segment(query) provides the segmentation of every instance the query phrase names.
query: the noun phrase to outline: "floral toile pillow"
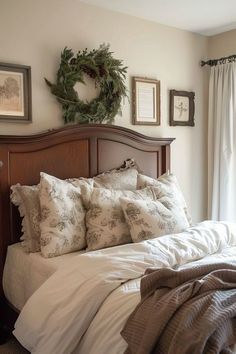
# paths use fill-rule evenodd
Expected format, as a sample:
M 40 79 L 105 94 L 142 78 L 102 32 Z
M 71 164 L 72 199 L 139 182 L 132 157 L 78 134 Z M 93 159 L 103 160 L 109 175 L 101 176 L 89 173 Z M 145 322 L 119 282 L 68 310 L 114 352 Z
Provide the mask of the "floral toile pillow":
M 19 183 L 11 187 L 11 200 L 14 205 L 18 206 L 19 211 L 22 218 L 22 235 L 21 237 L 22 245 L 27 252 L 36 252 L 40 251 L 40 229 L 39 225 L 40 219 L 40 214 L 39 191 L 39 186 L 21 186 Z
M 78 188 L 81 194 L 82 201 L 85 208 L 88 208 L 89 203 L 91 194 L 94 186 L 94 182 L 93 178 L 84 178 L 82 177 L 78 178 L 72 178 L 64 180 L 70 183 L 77 188 Z
M 39 194 L 39 189 L 40 185 L 32 186 L 23 186 L 19 184 L 11 186 L 11 200 L 14 205 L 18 206 L 19 212 L 22 219 L 22 234 L 21 238 L 22 244 L 26 252 L 37 252 L 41 250 L 40 243 L 40 224 L 41 216 Z M 88 187 L 92 188 L 94 182 L 92 178 L 73 178 L 65 180 L 77 187 L 83 196 L 83 200 L 86 205 L 88 198 L 88 193 L 89 189 L 85 188 Z
M 180 188 L 176 177 L 172 174 L 165 173 L 157 179 L 151 178 L 151 177 L 140 174 L 138 174 L 137 179 L 137 189 L 141 189 L 146 187 L 148 186 L 152 186 L 159 191 L 157 197 L 158 198 L 160 198 L 166 196 L 175 201 L 176 204 L 181 205 L 185 213 L 187 219 L 190 225 L 192 225 L 192 219 L 189 212 L 182 192 Z
M 98 188 L 100 187 L 104 188 L 122 190 L 136 190 L 137 182 L 137 177 L 138 173 L 137 169 L 133 168 L 129 168 L 125 170 L 112 171 L 108 173 L 107 172 L 100 175 L 94 177 L 94 186 Z
M 187 228 L 189 224 L 183 209 L 179 207 L 168 197 L 162 197 L 156 201 L 138 200 L 133 200 L 129 198 L 120 198 L 120 202 L 127 222 L 130 230 L 132 241 L 137 242 L 169 234 L 177 233 L 181 232 Z
M 41 173 L 39 199 L 40 199 L 41 217 L 40 225 L 41 233 L 40 239 L 41 245 L 41 252 L 43 256 L 47 258 L 57 256 L 74 251 L 83 249 L 86 245 L 85 234 L 86 230 L 85 225 L 85 210 L 82 202 L 80 190 L 70 183 L 44 173 Z
M 86 216 L 86 220 L 87 232 L 86 237 L 88 248 L 88 250 L 94 250 L 118 245 L 128 243 L 132 241 L 130 235 L 129 229 L 124 217 L 120 202 L 120 197 L 128 197 L 132 199 L 147 199 L 151 200 L 155 199 L 152 189 L 148 188 L 137 191 L 116 190 L 100 188 L 94 188 L 91 195 L 90 206 Z

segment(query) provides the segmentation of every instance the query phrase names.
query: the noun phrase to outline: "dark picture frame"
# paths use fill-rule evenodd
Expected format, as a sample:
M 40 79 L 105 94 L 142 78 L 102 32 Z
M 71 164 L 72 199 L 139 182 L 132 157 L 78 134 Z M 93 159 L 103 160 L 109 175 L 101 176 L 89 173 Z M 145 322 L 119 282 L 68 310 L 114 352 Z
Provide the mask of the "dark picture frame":
M 133 77 L 132 80 L 132 124 L 137 125 L 160 125 L 160 80 L 138 77 Z
M 4 63 L 0 63 L 0 122 L 28 123 L 32 123 L 32 109 L 31 76 L 31 67 L 29 66 L 12 64 Z
M 193 92 L 184 91 L 170 90 L 170 126 L 193 126 L 195 125 L 194 121 L 195 105 L 194 101 L 195 95 L 195 93 Z

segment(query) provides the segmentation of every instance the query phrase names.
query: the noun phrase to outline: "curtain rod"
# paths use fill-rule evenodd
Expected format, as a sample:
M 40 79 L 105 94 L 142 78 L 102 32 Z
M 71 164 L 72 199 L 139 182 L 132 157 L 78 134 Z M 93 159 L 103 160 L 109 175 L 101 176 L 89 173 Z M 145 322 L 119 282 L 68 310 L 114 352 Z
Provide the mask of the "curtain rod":
M 216 66 L 218 64 L 224 64 L 234 62 L 236 61 L 236 54 L 232 55 L 231 55 L 227 57 L 223 57 L 218 59 L 213 59 L 206 61 L 201 61 L 201 65 L 202 67 L 206 65 L 212 66 Z

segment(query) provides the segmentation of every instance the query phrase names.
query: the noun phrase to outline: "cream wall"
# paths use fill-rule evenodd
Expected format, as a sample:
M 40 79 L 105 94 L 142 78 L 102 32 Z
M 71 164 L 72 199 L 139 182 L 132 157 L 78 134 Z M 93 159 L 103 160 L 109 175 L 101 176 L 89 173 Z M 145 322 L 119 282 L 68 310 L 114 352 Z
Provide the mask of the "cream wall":
M 200 60 L 207 57 L 207 38 L 189 32 L 176 29 L 80 3 L 79 0 L 44 0 L 40 1 L 24 0 L 0 0 L 0 61 L 30 65 L 32 69 L 33 123 L 29 125 L 12 124 L 0 123 L 0 134 L 27 134 L 61 126 L 62 122 L 60 107 L 45 85 L 43 78 L 46 77 L 53 81 L 58 67 L 60 51 L 67 45 L 75 50 L 86 48 L 93 49 L 103 42 L 110 43 L 116 57 L 124 59 L 124 64 L 128 66 L 127 85 L 130 90 L 131 76 L 144 76 L 161 80 L 161 127 L 132 126 L 130 106 L 126 99 L 123 109 L 123 116 L 116 119 L 116 124 L 134 129 L 142 133 L 157 137 L 173 137 L 177 139 L 172 145 L 172 170 L 177 176 L 192 213 L 194 221 L 198 221 L 204 218 L 206 214 L 206 160 L 207 84 L 204 72 L 199 65 Z M 196 95 L 195 127 L 170 127 L 168 123 L 169 116 L 168 111 L 169 100 L 168 95 L 168 90 L 173 88 L 179 90 L 195 91 Z
M 216 58 L 216 59 L 224 56 L 228 56 L 234 54 L 236 54 L 236 30 L 232 30 L 218 35 L 213 36 L 209 38 L 209 58 L 213 59 Z

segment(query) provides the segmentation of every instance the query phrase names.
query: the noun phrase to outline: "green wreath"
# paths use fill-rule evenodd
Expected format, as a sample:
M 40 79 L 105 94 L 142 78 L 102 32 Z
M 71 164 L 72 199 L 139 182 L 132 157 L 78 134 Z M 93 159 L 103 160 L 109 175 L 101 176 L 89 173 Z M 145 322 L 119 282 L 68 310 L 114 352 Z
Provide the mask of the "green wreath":
M 62 106 L 63 114 L 64 123 L 76 122 L 81 123 L 100 123 L 105 122 L 109 123 L 113 122 L 116 115 L 121 113 L 121 99 L 127 96 L 127 92 L 125 84 L 125 75 L 127 71 L 127 67 L 122 66 L 122 61 L 117 59 L 113 58 L 113 53 L 109 51 L 109 45 L 102 44 L 98 49 L 88 52 L 87 48 L 81 52 L 80 50 L 75 56 L 71 49 L 65 48 L 61 54 L 61 61 L 59 69 L 57 73 L 57 80 L 55 85 L 45 78 L 47 84 Z M 95 87 L 100 86 L 100 93 L 98 97 L 89 102 L 84 102 L 78 97 L 78 93 L 74 90 L 74 85 L 78 82 L 84 83 L 83 77 L 84 73 L 95 80 Z

